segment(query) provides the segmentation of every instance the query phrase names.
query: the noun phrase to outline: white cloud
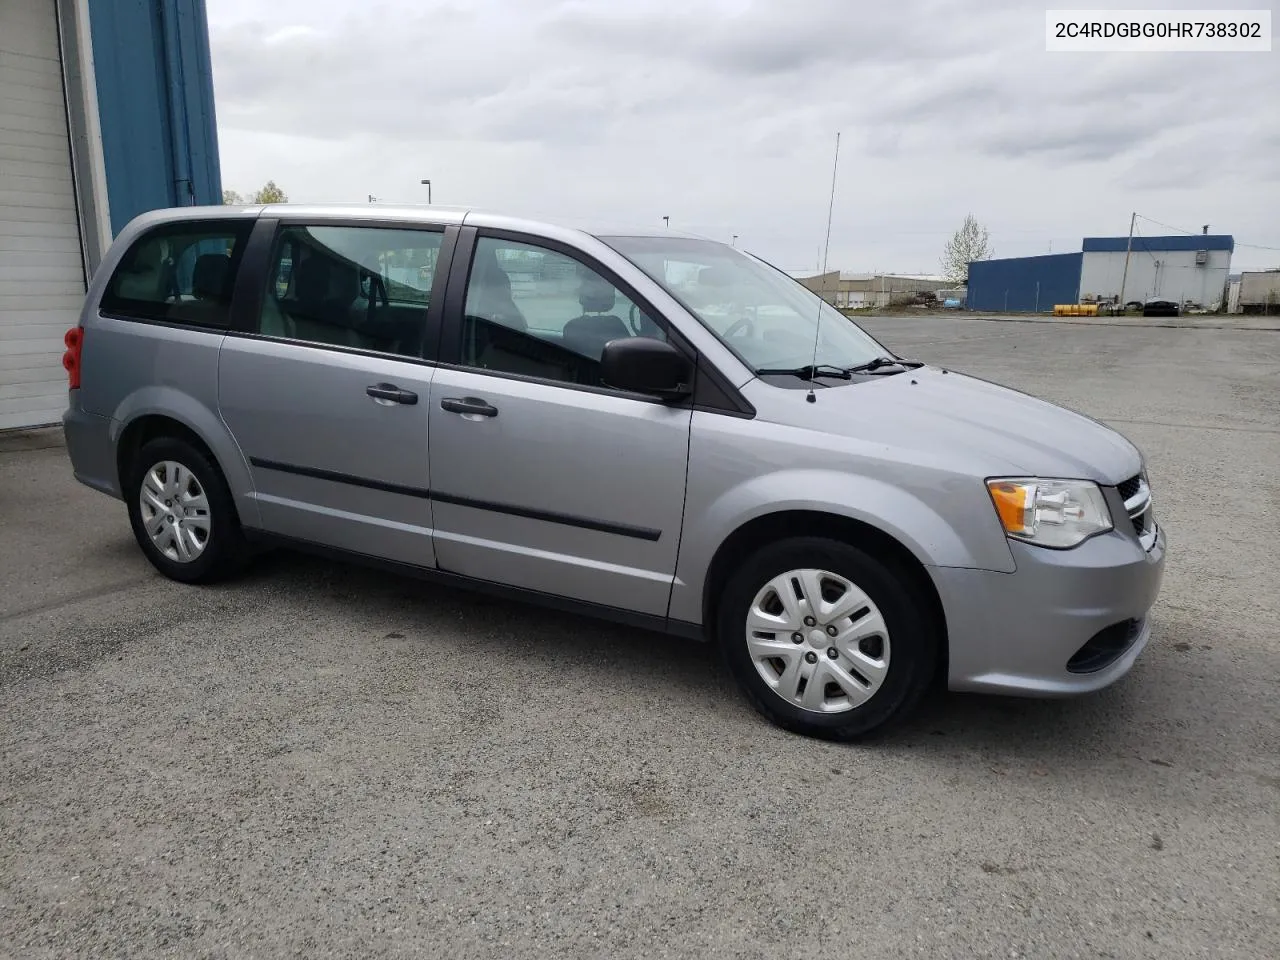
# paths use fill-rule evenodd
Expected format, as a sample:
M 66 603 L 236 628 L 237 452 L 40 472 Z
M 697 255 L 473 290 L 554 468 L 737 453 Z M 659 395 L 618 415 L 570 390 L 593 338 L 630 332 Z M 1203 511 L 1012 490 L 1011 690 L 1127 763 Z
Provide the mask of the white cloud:
M 738 242 L 789 269 L 815 265 L 824 230 L 834 133 L 843 133 L 831 262 L 850 270 L 933 271 L 944 240 L 970 210 L 989 226 L 1000 256 L 1077 249 L 1080 236 L 1124 232 L 1131 209 L 1170 223 L 1234 233 L 1239 240 L 1280 247 L 1280 175 L 1273 160 L 1280 135 L 1280 69 L 1273 54 L 1049 54 L 1044 51 L 1043 5 L 998 0 L 980 6 L 917 0 L 872 5 L 836 0 L 612 0 L 604 2 L 385 0 L 375 3 L 221 0 L 209 9 L 225 185 L 246 191 L 273 177 L 297 200 L 425 200 L 419 180 L 431 177 L 436 202 L 473 204 L 554 219 L 671 224 Z M 1274 265 L 1280 253 L 1240 249 L 1236 265 Z

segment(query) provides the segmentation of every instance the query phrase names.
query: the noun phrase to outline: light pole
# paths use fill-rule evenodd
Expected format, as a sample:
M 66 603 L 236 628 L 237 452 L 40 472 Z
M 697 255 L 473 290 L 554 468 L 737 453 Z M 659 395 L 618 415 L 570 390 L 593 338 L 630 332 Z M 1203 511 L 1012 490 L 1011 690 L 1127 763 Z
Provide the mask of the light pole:
M 430 179 L 422 179 L 421 184 L 427 187 L 428 200 L 427 201 L 429 206 L 432 202 L 432 188 Z
M 664 222 L 664 227 L 669 227 L 669 221 L 670 217 L 668 216 L 663 216 L 662 218 Z
M 735 247 L 736 247 L 736 242 L 738 238 L 738 235 L 734 234 L 732 237 L 731 245 Z

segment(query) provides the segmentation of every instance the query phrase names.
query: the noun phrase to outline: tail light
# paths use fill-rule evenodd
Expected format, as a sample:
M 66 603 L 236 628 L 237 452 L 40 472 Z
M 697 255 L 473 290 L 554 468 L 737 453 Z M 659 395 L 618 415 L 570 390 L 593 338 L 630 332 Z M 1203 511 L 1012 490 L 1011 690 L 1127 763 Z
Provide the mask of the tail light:
M 80 388 L 81 372 L 81 360 L 83 341 L 83 329 L 79 326 L 69 329 L 64 336 L 64 341 L 66 348 L 62 359 L 62 363 L 68 375 L 70 389 L 76 389 Z

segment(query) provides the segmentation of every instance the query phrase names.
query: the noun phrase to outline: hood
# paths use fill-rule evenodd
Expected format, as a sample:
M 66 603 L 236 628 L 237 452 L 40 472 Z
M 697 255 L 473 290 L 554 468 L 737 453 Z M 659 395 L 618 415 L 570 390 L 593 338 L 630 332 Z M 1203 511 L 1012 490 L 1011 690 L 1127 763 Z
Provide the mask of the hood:
M 815 404 L 804 402 L 807 391 L 770 389 L 781 402 L 787 422 L 853 438 L 917 449 L 927 453 L 956 452 L 969 462 L 981 462 L 988 476 L 1001 474 L 1086 479 L 1113 486 L 1136 475 L 1141 468 L 1141 454 L 1123 435 L 1091 418 L 1021 392 L 972 377 L 927 366 L 911 371 L 817 390 Z

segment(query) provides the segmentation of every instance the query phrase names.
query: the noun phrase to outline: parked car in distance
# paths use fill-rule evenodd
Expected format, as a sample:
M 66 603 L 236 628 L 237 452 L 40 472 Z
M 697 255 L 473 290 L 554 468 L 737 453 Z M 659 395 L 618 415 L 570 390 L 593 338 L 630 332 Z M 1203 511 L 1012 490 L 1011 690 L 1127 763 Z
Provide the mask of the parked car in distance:
M 1162 298 L 1150 298 L 1143 304 L 1142 311 L 1144 317 L 1176 317 L 1180 315 L 1180 306 L 1178 302 Z
M 141 215 L 121 232 L 91 282 L 80 323 L 66 335 L 70 401 L 63 425 L 77 479 L 124 502 L 138 546 L 163 575 L 198 584 L 239 572 L 262 544 L 309 549 L 716 643 L 750 701 L 773 722 L 803 734 L 850 740 L 907 716 L 936 679 L 957 690 L 1053 697 L 1101 689 L 1126 673 L 1147 642 L 1166 551 L 1139 450 L 1116 432 L 1084 416 L 979 379 L 897 356 L 786 274 L 728 245 L 666 231 L 594 233 L 485 213 L 377 205 L 184 208 Z

